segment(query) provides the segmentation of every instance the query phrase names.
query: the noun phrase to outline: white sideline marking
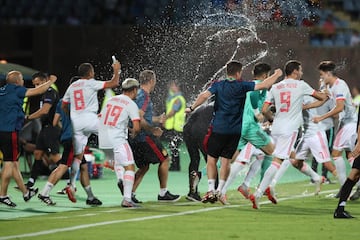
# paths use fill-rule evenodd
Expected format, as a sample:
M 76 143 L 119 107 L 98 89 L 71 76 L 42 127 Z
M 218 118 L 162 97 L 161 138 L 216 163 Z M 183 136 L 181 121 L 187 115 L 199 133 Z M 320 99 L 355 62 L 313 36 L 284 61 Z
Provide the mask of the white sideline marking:
M 168 214 L 153 216 L 143 217 L 130 219 L 120 220 L 108 221 L 96 223 L 80 225 L 71 227 L 61 228 L 43 231 L 38 232 L 15 235 L 0 237 L 0 240 L 14 239 L 17 238 L 33 237 L 61 232 L 71 231 L 76 230 L 107 225 L 119 223 L 133 222 L 164 218 L 167 217 L 180 216 L 197 213 L 203 212 L 207 212 L 227 208 L 233 208 L 241 206 L 248 206 L 252 204 L 242 204 L 238 205 L 230 205 L 214 207 L 209 207 L 209 208 L 187 211 L 172 214 Z M 301 198 L 307 197 L 314 196 L 314 192 L 310 194 L 305 194 L 297 195 L 290 197 L 282 198 L 278 199 L 279 202 L 282 201 Z M 321 191 L 319 195 L 330 193 L 334 192 L 339 190 L 329 190 L 325 191 Z M 269 201 L 264 201 L 259 204 L 267 204 L 272 203 Z

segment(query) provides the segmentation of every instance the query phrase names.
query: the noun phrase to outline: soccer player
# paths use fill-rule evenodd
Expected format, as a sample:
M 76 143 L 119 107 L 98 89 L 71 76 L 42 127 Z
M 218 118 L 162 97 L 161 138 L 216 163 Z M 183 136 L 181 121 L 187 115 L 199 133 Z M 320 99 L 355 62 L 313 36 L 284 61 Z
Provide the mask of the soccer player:
M 95 74 L 93 66 L 89 63 L 82 63 L 78 68 L 78 72 L 80 79 L 70 85 L 63 96 L 62 108 L 65 113 L 69 113 L 67 104 L 70 104 L 70 113 L 73 130 L 73 140 L 75 157 L 74 161 L 79 164 L 83 158 L 85 146 L 87 146 L 88 138 L 92 133 L 97 134 L 98 132 L 98 114 L 97 116 L 99 105 L 97 96 L 98 90 L 112 88 L 119 86 L 119 77 L 121 65 L 117 60 L 112 64 L 113 72 L 113 76 L 111 80 L 107 81 L 99 81 L 94 79 Z M 74 195 L 75 190 L 71 185 L 67 192 L 69 199 L 72 200 L 76 199 Z M 91 190 L 90 184 L 89 186 L 84 187 L 87 192 Z
M 268 156 L 266 156 L 271 163 L 271 155 L 274 149 L 274 145 L 266 132 L 262 128 L 260 124 L 264 119 L 263 115 L 260 111 L 265 100 L 267 90 L 259 90 L 259 91 L 246 92 L 246 98 L 242 123 L 242 128 L 241 137 L 235 154 L 236 158 L 232 164 L 229 176 L 222 190 L 219 200 L 223 204 L 227 203 L 226 194 L 227 189 L 233 182 L 243 168 L 250 163 L 251 157 L 256 148 L 261 150 Z M 257 63 L 253 69 L 254 83 L 260 83 L 269 77 L 271 66 L 265 63 Z M 239 186 L 238 191 L 247 199 L 249 195 L 249 186 L 245 184 Z M 253 176 L 256 170 L 255 166 L 259 166 L 259 163 L 255 163 L 249 174 Z M 257 151 L 257 154 L 261 160 L 260 167 L 264 158 L 264 154 L 260 154 Z M 268 117 L 272 120 L 272 116 Z
M 169 166 L 169 156 L 159 139 L 163 132 L 161 128 L 153 125 L 156 123 L 161 124 L 165 121 L 165 115 L 153 116 L 152 103 L 150 96 L 154 89 L 156 84 L 156 77 L 155 72 L 148 70 L 144 70 L 139 74 L 140 87 L 135 101 L 139 109 L 141 121 L 141 132 L 133 139 L 129 139 L 129 142 L 133 151 L 136 165 L 139 168 L 135 175 L 135 180 L 133 188 L 133 192 L 132 201 L 136 203 L 142 203 L 135 196 L 135 192 L 149 168 L 150 164 L 159 164 L 158 169 L 158 177 L 160 185 L 160 191 L 158 195 L 158 201 L 163 202 L 174 202 L 179 200 L 182 196 L 173 194 L 167 189 L 167 185 Z
M 208 187 L 208 191 L 202 199 L 203 203 L 211 202 L 212 203 L 216 202 L 229 174 L 230 168 L 230 162 L 236 150 L 237 145 L 240 139 L 243 113 L 246 95 L 247 92 L 257 90 L 269 88 L 283 73 L 278 68 L 272 76 L 260 83 L 241 81 L 242 65 L 240 62 L 234 60 L 227 63 L 226 69 L 227 75 L 225 80 L 215 82 L 206 90 L 199 94 L 195 102 L 186 110 L 187 114 L 191 112 L 196 108 L 205 102 L 211 95 L 215 94 L 214 113 L 214 118 L 212 122 L 212 131 L 208 141 L 207 164 Z M 215 193 L 215 179 L 217 175 L 217 162 L 220 157 L 221 161 L 219 184 Z
M 358 112 L 358 121 L 357 138 L 357 142 L 352 152 L 349 154 L 350 158 L 354 158 L 352 168 L 345 182 L 342 186 L 340 190 L 339 199 L 338 205 L 333 215 L 335 219 L 336 218 L 353 218 L 353 216 L 345 210 L 346 203 L 348 198 L 349 198 L 351 191 L 354 185 L 359 181 L 360 177 L 360 122 L 360 112 Z
M 17 71 L 12 71 L 7 74 L 5 83 L 0 88 L 0 111 L 2 115 L 0 119 L 0 150 L 3 154 L 3 165 L 1 177 L 0 202 L 10 207 L 16 207 L 16 205 L 7 195 L 8 186 L 10 181 L 10 178 L 13 177 L 22 193 L 25 201 L 29 201 L 39 190 L 36 188 L 28 188 L 24 185 L 20 170 L 19 171 L 18 155 L 19 157 L 18 148 L 18 133 L 23 124 L 25 115 L 22 108 L 23 100 L 24 98 L 41 94 L 45 92 L 56 80 L 56 76 L 51 75 L 49 81 L 35 88 L 29 89 L 23 88 L 24 81 L 21 72 Z
M 138 205 L 131 200 L 135 174 L 135 164 L 133 154 L 129 144 L 127 140 L 128 136 L 128 123 L 130 119 L 132 122 L 132 126 L 130 136 L 135 137 L 140 131 L 140 118 L 138 106 L 136 104 L 133 100 L 136 98 L 139 86 L 139 82 L 135 79 L 131 78 L 127 78 L 122 84 L 122 94 L 120 95 L 111 97 L 106 103 L 100 114 L 99 141 L 99 147 L 113 149 L 114 157 L 114 169 L 117 176 L 123 175 L 123 193 L 124 197 L 120 206 L 127 208 L 138 207 Z M 122 166 L 125 170 L 124 174 L 117 172 L 124 170 L 118 166 Z M 119 182 L 122 179 L 118 179 Z
M 340 183 L 342 186 L 346 180 L 346 166 L 342 154 L 344 150 L 348 153 L 354 148 L 356 139 L 356 112 L 355 108 L 352 104 L 352 97 L 348 86 L 345 81 L 339 78 L 336 74 L 336 65 L 331 61 L 324 61 L 319 64 L 318 69 L 320 74 L 320 78 L 323 79 L 324 83 L 330 86 L 330 91 L 332 98 L 336 100 L 335 107 L 327 113 L 320 116 L 316 116 L 312 119 L 316 124 L 328 118 L 333 117 L 339 114 L 339 127 L 333 144 L 332 157 L 334 161 Z M 352 165 L 351 161 L 348 162 Z
M 267 112 L 270 105 L 275 103 L 276 112 L 272 126 L 272 132 L 271 134 L 275 143 L 275 149 L 273 153 L 273 160 L 271 165 L 265 173 L 263 178 L 258 188 L 254 194 L 251 194 L 249 198 L 253 204 L 254 209 L 259 209 L 259 200 L 269 185 L 280 166 L 283 160 L 288 159 L 293 150 L 299 127 L 301 126 L 303 121 L 302 112 L 303 99 L 305 95 L 310 95 L 320 100 L 323 100 L 327 98 L 327 94 L 316 91 L 305 82 L 300 80 L 303 74 L 303 70 L 300 62 L 295 60 L 291 60 L 286 63 L 284 70 L 285 70 L 286 78 L 280 82 L 273 85 L 271 89 L 267 94 L 266 100 L 263 107 L 262 112 Z M 273 193 L 270 190 L 265 192 L 271 202 L 276 203 L 276 200 Z

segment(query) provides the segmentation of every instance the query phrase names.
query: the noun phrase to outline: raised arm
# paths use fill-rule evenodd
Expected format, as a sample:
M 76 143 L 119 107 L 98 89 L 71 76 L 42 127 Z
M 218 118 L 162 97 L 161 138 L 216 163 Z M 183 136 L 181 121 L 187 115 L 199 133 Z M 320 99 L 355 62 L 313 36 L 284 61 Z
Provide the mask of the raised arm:
M 272 75 L 267 78 L 263 81 L 255 85 L 254 91 L 255 90 L 267 89 L 269 88 L 276 82 L 278 78 L 282 76 L 282 70 L 280 69 L 276 69 Z
M 119 61 L 115 61 L 112 65 L 113 69 L 113 76 L 111 80 L 105 82 L 104 88 L 114 88 L 119 86 L 119 79 L 121 70 L 121 65 Z
M 51 85 L 52 84 L 56 82 L 57 78 L 55 75 L 50 75 L 50 77 L 48 81 L 39 86 L 35 88 L 30 88 L 26 91 L 25 96 L 28 97 L 35 96 L 43 93 L 47 91 L 47 90 Z
M 189 107 L 184 110 L 186 111 L 184 112 L 189 113 L 193 111 L 199 106 L 203 104 L 212 94 L 210 91 L 206 90 L 204 91 L 198 95 L 198 96 L 194 103 Z

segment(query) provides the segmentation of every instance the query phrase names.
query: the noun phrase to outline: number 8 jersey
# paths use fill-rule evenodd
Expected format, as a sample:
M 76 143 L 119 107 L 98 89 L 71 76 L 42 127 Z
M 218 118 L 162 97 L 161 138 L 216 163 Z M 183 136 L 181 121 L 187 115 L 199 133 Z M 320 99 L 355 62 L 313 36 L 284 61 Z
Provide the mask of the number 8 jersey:
M 271 90 L 267 92 L 267 94 L 265 102 L 269 104 L 275 104 L 276 111 L 274 121 L 272 127 L 272 134 L 287 134 L 291 132 L 295 131 L 302 125 L 303 121 L 302 111 L 303 99 L 305 95 L 312 95 L 315 91 L 312 87 L 305 82 L 301 80 L 285 79 L 280 82 L 272 86 Z

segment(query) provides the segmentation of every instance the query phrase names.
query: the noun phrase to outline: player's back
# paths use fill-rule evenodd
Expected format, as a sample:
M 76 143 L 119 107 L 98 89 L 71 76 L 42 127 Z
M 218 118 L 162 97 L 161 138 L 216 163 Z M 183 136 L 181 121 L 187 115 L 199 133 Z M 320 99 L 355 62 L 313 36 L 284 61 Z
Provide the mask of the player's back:
M 84 80 L 86 79 L 80 79 L 70 85 L 67 91 L 64 96 L 64 101 L 70 101 L 71 105 L 71 114 L 72 118 L 79 115 L 87 112 L 96 114 L 98 110 L 98 104 L 97 91 L 104 87 L 105 82 L 97 81 L 94 79 Z
M 314 90 L 306 83 L 304 81 L 291 79 L 285 79 L 280 82 L 274 85 L 270 90 L 276 110 L 272 131 L 273 134 L 287 134 L 298 129 L 303 122 L 302 110 L 303 100 L 304 95 L 309 95 L 313 94 Z

